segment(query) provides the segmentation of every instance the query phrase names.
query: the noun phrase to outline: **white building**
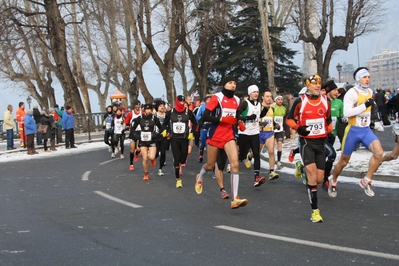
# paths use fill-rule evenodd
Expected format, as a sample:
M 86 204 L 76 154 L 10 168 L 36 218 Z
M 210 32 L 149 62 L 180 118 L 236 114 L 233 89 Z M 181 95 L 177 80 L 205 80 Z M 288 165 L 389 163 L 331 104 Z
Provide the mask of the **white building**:
M 370 86 L 375 89 L 378 88 L 387 89 L 391 89 L 391 91 L 394 89 L 399 88 L 399 51 L 383 50 L 381 54 L 373 55 L 371 59 L 366 62 L 366 64 L 369 69 L 371 77 L 371 82 Z

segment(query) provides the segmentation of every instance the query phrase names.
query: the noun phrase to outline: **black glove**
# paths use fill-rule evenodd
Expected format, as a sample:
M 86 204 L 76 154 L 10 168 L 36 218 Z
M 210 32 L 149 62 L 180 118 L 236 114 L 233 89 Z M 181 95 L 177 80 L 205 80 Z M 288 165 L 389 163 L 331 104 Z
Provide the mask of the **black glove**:
M 327 138 L 327 139 L 332 140 L 334 140 L 335 139 L 334 134 L 335 133 L 332 132 L 328 133 Z
M 246 120 L 255 120 L 256 118 L 256 114 L 252 114 L 252 115 L 246 117 Z
M 364 103 L 367 109 L 368 107 L 373 105 L 374 103 L 374 99 L 372 98 L 370 98 Z
M 310 134 L 310 131 L 308 131 L 306 126 L 299 126 L 297 130 L 298 134 L 302 136 L 306 136 Z

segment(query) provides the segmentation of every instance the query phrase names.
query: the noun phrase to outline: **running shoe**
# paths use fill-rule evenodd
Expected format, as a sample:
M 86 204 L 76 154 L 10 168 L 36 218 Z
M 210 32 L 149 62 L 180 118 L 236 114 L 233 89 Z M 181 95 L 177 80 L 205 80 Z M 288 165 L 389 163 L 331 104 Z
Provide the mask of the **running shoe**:
M 215 179 L 216 179 L 216 175 L 214 171 L 212 174 L 212 178 Z
M 302 162 L 299 159 L 297 162 L 296 160 L 295 167 L 296 165 L 295 170 L 295 177 L 297 178 L 301 178 L 302 172 L 302 170 L 301 170 L 303 166 Z
M 277 170 L 281 170 L 283 167 L 282 163 L 279 161 L 279 163 L 278 161 L 276 165 L 277 167 L 276 166 Z
M 330 196 L 328 197 L 335 198 L 337 197 L 337 194 L 336 185 L 333 185 L 332 176 L 329 180 L 328 194 Z
M 360 187 L 362 187 L 367 196 L 372 197 L 374 197 L 375 194 L 373 190 L 372 191 L 371 181 L 367 182 L 362 178 L 359 182 Z
M 124 159 L 124 155 L 122 153 L 120 156 L 120 159 Z
M 228 199 L 229 197 L 229 195 L 225 189 L 224 189 L 220 191 L 220 197 L 223 199 Z
M 115 158 L 115 153 L 111 153 L 111 158 Z
M 202 163 L 203 161 L 203 156 L 199 156 L 199 162 Z
M 156 160 L 151 160 L 150 163 L 151 166 L 154 167 L 156 166 Z
M 254 182 L 254 187 L 258 187 L 265 183 L 265 178 L 263 177 L 256 176 Z
M 147 173 L 145 174 L 144 175 L 143 180 L 145 181 L 149 180 L 149 174 Z
M 140 152 L 138 151 L 136 151 L 135 154 L 134 158 L 134 162 L 137 162 L 139 160 L 139 156 Z
M 235 209 L 241 207 L 243 207 L 247 205 L 248 201 L 247 199 L 240 199 L 239 196 L 236 196 L 231 202 L 231 209 Z
M 267 151 L 266 145 L 264 144 L 261 151 L 262 153 L 266 153 Z
M 158 172 L 158 176 L 164 176 L 164 174 L 161 168 L 160 170 L 159 168 Z
M 183 187 L 182 182 L 182 181 L 183 180 L 180 179 L 176 180 L 176 188 L 182 188 Z
M 250 162 L 252 159 L 252 154 L 253 153 L 249 152 L 247 154 L 247 158 Z
M 186 163 L 184 163 L 180 165 L 182 166 L 180 167 L 186 167 Z
M 226 171 L 228 173 L 230 173 L 231 172 L 230 165 L 231 164 L 227 164 Z
M 269 174 L 269 180 L 274 180 L 279 178 L 279 174 L 273 171 Z
M 199 176 L 199 175 L 198 173 L 196 177 L 195 190 L 197 194 L 201 194 L 203 189 L 202 183 L 203 182 L 198 180 Z
M 295 161 L 294 160 L 295 154 L 293 153 L 294 149 L 291 149 L 288 156 L 288 160 L 291 162 Z
M 129 167 L 129 169 L 130 171 L 134 171 L 134 165 L 131 164 Z
M 315 209 L 317 210 L 313 210 L 311 216 L 310 220 L 314 223 L 318 223 L 323 222 L 323 218 L 321 217 L 319 209 Z
M 112 152 L 112 147 L 110 145 L 108 151 L 111 152 Z
M 328 191 L 329 185 L 329 181 L 323 181 L 322 188 L 327 191 Z

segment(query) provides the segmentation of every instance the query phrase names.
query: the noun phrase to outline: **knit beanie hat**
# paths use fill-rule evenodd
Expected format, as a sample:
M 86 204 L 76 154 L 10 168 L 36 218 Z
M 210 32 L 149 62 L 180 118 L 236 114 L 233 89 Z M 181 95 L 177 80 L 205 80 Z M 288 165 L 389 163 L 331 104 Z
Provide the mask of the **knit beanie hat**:
M 253 92 L 259 92 L 259 90 L 258 86 L 254 85 L 250 85 L 248 88 L 248 95 L 249 95 Z
M 322 89 L 325 89 L 326 93 L 328 93 L 333 90 L 338 88 L 334 81 L 332 80 L 327 81 L 325 84 L 322 85 Z
M 223 78 L 220 85 L 224 87 L 226 83 L 231 82 L 229 81 L 233 81 L 237 82 L 236 78 L 235 78 L 232 76 L 227 76 Z

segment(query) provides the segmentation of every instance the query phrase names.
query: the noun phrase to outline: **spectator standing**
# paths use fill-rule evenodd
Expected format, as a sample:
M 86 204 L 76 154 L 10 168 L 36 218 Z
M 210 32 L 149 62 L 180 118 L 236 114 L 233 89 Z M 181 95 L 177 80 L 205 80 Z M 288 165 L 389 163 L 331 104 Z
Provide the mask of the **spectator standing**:
M 7 109 L 4 114 L 4 123 L 6 131 L 7 141 L 7 150 L 11 150 L 16 149 L 14 146 L 14 134 L 13 130 L 15 126 L 14 118 L 13 118 L 12 114 L 13 108 L 11 104 L 10 103 L 7 107 Z
M 62 139 L 62 117 L 64 112 L 63 108 L 59 109 L 59 105 L 57 103 L 54 107 L 54 118 L 56 125 L 55 136 L 56 134 L 56 142 L 57 144 L 65 142 Z
M 38 128 L 40 124 L 41 117 L 43 116 L 41 112 L 39 111 L 38 106 L 39 105 L 34 105 L 33 108 L 33 117 L 36 123 L 37 127 Z M 36 134 L 36 145 L 43 145 L 42 134 Z M 44 115 L 44 112 L 43 113 Z
M 41 116 L 39 122 L 42 125 L 47 125 L 47 129 L 45 133 L 39 133 L 37 134 L 37 138 L 38 140 L 38 135 L 42 135 L 42 139 L 45 153 L 46 152 L 50 152 L 50 149 L 48 149 L 48 140 L 51 136 L 51 130 L 52 124 L 49 116 L 48 109 L 46 113 L 46 111 L 42 111 L 40 112 Z
M 22 102 L 19 102 L 19 107 L 17 111 L 16 112 L 16 119 L 18 122 L 18 127 L 20 139 L 20 147 L 25 147 L 25 134 L 24 119 L 26 115 L 25 106 L 26 105 Z
M 37 132 L 37 128 L 36 123 L 33 117 L 33 111 L 29 109 L 24 119 L 24 123 L 26 131 L 26 137 L 27 139 L 26 144 L 27 150 L 27 154 L 30 155 L 38 154 L 39 153 L 35 151 L 34 141 L 34 137 Z
M 72 113 L 73 109 L 70 105 L 67 105 L 63 114 L 62 119 L 62 128 L 65 132 L 65 145 L 66 149 L 74 148 L 78 148 L 75 146 L 74 131 L 74 118 Z

